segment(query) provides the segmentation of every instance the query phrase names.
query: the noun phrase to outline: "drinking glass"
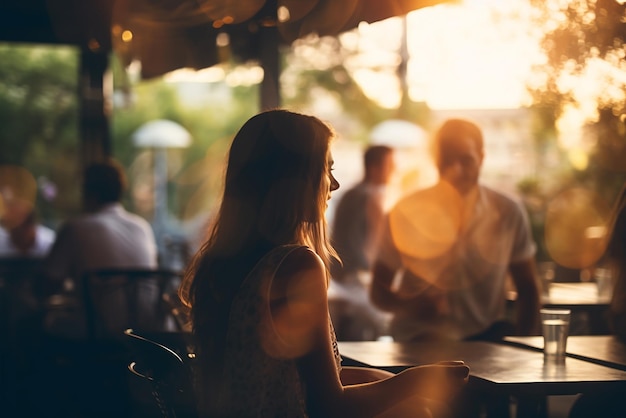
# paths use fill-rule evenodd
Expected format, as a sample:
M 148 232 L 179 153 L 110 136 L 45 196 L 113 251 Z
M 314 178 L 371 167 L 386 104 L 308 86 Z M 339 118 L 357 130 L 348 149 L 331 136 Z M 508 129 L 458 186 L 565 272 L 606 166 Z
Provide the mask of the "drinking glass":
M 544 359 L 550 362 L 561 363 L 565 361 L 565 356 L 570 323 L 571 311 L 566 309 L 540 309 L 542 325 L 542 331 L 544 339 Z

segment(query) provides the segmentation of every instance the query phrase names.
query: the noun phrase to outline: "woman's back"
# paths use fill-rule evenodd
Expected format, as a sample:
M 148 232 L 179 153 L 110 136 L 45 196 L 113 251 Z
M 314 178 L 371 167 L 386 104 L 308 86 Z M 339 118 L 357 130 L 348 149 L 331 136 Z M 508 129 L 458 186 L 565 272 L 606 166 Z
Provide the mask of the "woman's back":
M 243 282 L 233 299 L 228 320 L 226 337 L 224 341 L 216 341 L 216 348 L 201 355 L 217 357 L 207 362 L 200 360 L 202 364 L 210 363 L 209 370 L 204 370 L 207 381 L 200 387 L 199 399 L 206 399 L 201 408 L 208 416 L 231 417 L 306 417 L 305 390 L 298 372 L 295 359 L 291 358 L 280 348 L 284 344 L 274 326 L 270 310 L 270 294 L 273 278 L 284 259 L 294 250 L 303 247 L 298 245 L 278 246 L 262 257 Z M 335 351 L 338 368 L 340 364 L 339 351 Z

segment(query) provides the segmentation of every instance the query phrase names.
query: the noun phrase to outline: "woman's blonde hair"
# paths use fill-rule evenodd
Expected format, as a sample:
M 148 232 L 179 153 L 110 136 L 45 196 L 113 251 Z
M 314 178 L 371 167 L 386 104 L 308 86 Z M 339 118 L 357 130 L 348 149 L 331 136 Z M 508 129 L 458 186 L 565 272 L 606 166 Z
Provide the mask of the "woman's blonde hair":
M 288 244 L 306 244 L 320 256 L 328 268 L 332 259 L 337 257 L 327 237 L 324 213 L 328 192 L 324 178 L 330 169 L 328 165 L 329 145 L 334 133 L 330 127 L 315 117 L 278 109 L 257 114 L 244 124 L 234 138 L 229 153 L 222 201 L 206 241 L 194 257 L 186 273 L 179 293 L 184 303 L 191 308 L 194 331 L 200 326 L 207 311 L 221 302 L 230 300 L 249 271 L 263 254 L 273 247 Z

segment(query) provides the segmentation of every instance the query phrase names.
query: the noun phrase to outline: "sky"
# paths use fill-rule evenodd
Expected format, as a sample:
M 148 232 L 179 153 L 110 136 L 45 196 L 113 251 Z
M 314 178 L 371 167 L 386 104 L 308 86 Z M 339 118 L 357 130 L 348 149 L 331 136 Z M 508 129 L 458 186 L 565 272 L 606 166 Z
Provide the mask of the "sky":
M 429 7 L 412 12 L 407 17 L 407 41 L 409 53 L 408 82 L 411 99 L 427 102 L 432 109 L 478 108 L 515 108 L 528 103 L 525 87 L 526 81 L 530 76 L 531 65 L 543 59 L 538 45 L 539 33 L 529 22 L 530 9 L 527 0 L 464 0 L 459 4 L 441 5 Z M 382 58 L 387 50 L 396 48 L 402 35 L 399 17 L 368 25 L 362 25 L 359 30 L 364 39 L 360 41 L 362 45 Z M 356 76 L 368 95 L 386 106 L 394 107 L 399 99 L 397 83 L 394 74 L 360 70 Z

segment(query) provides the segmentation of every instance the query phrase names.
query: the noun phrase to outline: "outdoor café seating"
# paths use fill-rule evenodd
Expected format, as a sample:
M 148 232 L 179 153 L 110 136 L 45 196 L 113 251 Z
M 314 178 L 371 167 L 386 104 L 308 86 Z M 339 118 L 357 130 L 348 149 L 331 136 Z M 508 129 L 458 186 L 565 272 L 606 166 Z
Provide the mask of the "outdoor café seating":
M 170 307 L 166 302 L 176 294 L 181 278 L 181 272 L 161 269 L 113 268 L 86 272 L 83 278 L 83 297 L 87 328 L 87 335 L 89 339 L 115 337 L 129 327 L 147 332 L 174 330 L 178 328 L 177 321 L 172 316 Z
M 183 359 L 187 353 L 180 355 L 160 341 L 155 340 L 128 328 L 124 333 L 130 347 L 130 362 L 127 367 L 134 378 L 130 380 L 129 387 L 131 394 L 133 416 L 160 416 L 164 418 L 197 418 L 191 371 Z

